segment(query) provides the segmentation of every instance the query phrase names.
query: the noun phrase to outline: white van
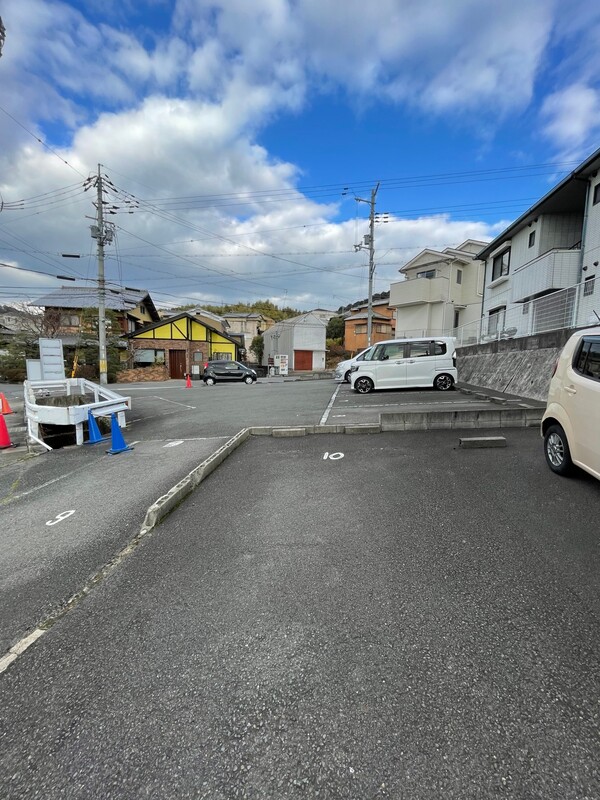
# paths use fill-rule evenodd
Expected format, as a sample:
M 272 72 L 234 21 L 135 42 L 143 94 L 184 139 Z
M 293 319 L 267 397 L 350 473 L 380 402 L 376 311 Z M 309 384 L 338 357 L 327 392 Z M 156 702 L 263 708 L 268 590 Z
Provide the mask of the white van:
M 360 361 L 364 360 L 365 354 L 371 350 L 373 346 L 371 346 L 358 353 L 357 355 L 350 359 L 339 362 L 336 367 L 334 373 L 334 380 L 337 382 L 344 382 L 349 383 L 350 381 L 351 367 Z
M 363 360 L 351 367 L 351 387 L 359 393 L 368 393 L 374 390 L 417 387 L 432 387 L 444 391 L 451 389 L 457 380 L 455 339 L 450 337 L 422 337 L 418 338 L 389 340 L 375 344 L 364 356 Z

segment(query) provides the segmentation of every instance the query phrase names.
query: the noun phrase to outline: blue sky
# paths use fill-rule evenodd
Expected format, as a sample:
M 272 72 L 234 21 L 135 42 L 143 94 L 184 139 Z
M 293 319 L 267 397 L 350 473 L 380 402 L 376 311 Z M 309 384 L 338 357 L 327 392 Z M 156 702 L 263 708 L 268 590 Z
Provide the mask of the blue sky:
M 106 198 L 116 207 L 114 244 L 107 248 L 106 275 L 111 284 L 147 288 L 159 306 L 247 301 L 265 298 L 304 310 L 317 307 L 336 308 L 367 296 L 367 253 L 352 248 L 367 231 L 368 205 L 355 202 L 380 182 L 376 211 L 389 213 L 389 223 L 376 227 L 375 292 L 388 290 L 400 267 L 424 247 L 456 246 L 468 238 L 488 241 L 600 146 L 600 7 L 588 0 L 497 0 L 380 0 L 375 5 L 353 0 L 149 0 L 81 0 L 71 3 L 48 0 L 3 0 L 0 12 L 7 31 L 0 68 L 0 261 L 19 269 L 0 268 L 0 303 L 29 302 L 62 282 L 51 275 L 70 274 L 89 287 L 98 273 L 88 218 L 96 212 L 82 182 L 101 165 L 114 188 Z M 125 213 L 133 196 L 137 200 L 135 214 Z M 64 252 L 81 254 L 78 260 L 60 258 Z

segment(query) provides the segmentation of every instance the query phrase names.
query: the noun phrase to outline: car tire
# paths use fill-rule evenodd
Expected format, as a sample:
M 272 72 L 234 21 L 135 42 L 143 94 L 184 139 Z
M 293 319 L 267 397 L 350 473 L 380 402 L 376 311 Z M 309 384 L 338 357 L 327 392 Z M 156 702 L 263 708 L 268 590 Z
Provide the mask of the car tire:
M 443 373 L 436 376 L 434 380 L 433 385 L 436 390 L 443 391 L 447 391 L 452 389 L 454 382 L 453 378 L 450 374 Z
M 370 378 L 366 377 L 360 377 L 355 380 L 354 385 L 354 390 L 359 393 L 363 394 L 370 393 L 374 388 L 374 383 Z
M 216 383 L 215 379 L 212 377 L 208 377 L 206 378 L 205 379 L 205 384 L 208 385 L 212 386 L 213 385 Z
M 558 424 L 554 424 L 549 426 L 544 436 L 544 450 L 547 463 L 550 469 L 557 474 L 564 476 L 569 475 L 573 469 L 573 464 L 570 453 L 567 437 L 562 427 Z
M 349 370 L 345 373 L 344 378 L 344 382 L 349 383 L 350 383 L 350 380 L 351 370 Z
M 248 385 L 254 383 L 254 378 L 251 376 L 249 375 L 244 378 L 244 383 Z

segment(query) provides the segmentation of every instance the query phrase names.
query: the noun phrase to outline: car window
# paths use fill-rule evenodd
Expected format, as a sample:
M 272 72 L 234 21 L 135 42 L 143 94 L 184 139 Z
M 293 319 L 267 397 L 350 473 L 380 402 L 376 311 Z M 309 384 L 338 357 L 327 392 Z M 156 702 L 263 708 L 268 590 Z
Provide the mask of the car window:
M 357 361 L 370 360 L 370 357 L 374 348 L 369 348 L 369 349 L 365 351 L 358 356 L 357 356 L 355 360 Z
M 411 342 L 410 345 L 410 349 L 409 353 L 411 358 L 420 357 L 425 357 L 431 355 L 431 342 Z
M 392 343 L 379 346 L 379 352 L 377 356 L 377 360 L 384 360 L 402 358 L 404 357 L 404 343 Z
M 447 346 L 445 342 L 434 342 L 430 344 L 432 344 L 433 348 L 433 354 L 437 356 L 438 355 L 442 355 L 446 354 L 447 350 Z
M 574 365 L 574 369 L 581 374 L 585 376 L 596 380 L 600 380 L 600 340 L 588 339 L 584 339 L 576 357 Z

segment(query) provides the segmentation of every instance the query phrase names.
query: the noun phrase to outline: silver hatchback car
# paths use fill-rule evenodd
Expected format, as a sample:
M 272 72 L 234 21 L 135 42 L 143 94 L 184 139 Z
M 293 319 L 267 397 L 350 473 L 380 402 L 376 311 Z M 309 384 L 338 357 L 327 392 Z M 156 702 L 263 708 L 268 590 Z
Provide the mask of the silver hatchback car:
M 544 448 L 547 463 L 551 470 L 561 475 L 568 475 L 576 465 L 600 480 L 600 326 L 579 331 L 571 336 L 560 355 L 550 384 L 547 407 L 542 419 L 541 432 L 544 439 Z

